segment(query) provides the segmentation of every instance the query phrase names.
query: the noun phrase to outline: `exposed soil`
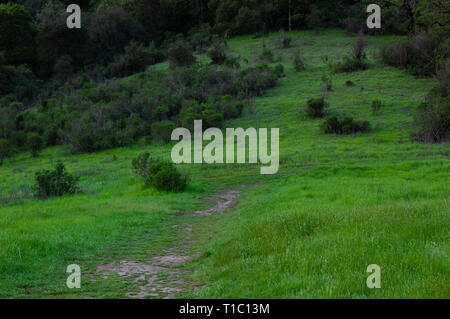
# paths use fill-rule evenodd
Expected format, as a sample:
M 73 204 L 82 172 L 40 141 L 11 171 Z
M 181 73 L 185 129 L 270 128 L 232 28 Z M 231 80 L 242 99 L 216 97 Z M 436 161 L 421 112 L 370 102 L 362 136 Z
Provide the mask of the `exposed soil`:
M 197 285 L 185 279 L 190 272 L 182 267 L 190 261 L 198 257 L 198 254 L 192 254 L 191 240 L 192 224 L 186 223 L 171 226 L 174 231 L 181 232 L 181 240 L 175 245 L 163 251 L 161 256 L 157 256 L 152 258 L 146 263 L 131 261 L 121 261 L 98 266 L 96 273 L 106 279 L 112 275 L 117 275 L 121 277 L 125 277 L 134 282 L 139 284 L 139 291 L 126 293 L 126 297 L 139 299 L 148 298 L 154 298 L 173 299 L 178 294 Z M 176 216 L 208 216 L 213 214 L 222 212 L 234 206 L 241 192 L 237 190 L 230 190 L 221 194 L 205 199 L 209 201 L 213 200 L 217 203 L 213 207 L 205 210 L 193 212 L 182 212 L 173 214 Z M 191 254 L 186 255 L 187 251 Z

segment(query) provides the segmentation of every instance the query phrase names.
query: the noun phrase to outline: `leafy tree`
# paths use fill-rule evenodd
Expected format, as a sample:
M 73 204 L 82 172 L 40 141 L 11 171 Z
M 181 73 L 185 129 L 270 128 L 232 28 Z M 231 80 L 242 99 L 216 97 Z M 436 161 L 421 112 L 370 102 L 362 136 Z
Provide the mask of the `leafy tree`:
M 42 150 L 43 146 L 43 141 L 40 135 L 35 133 L 30 133 L 27 138 L 27 144 L 26 142 L 27 148 L 31 153 L 33 157 L 37 157 L 38 153 Z
M 32 17 L 26 10 L 23 5 L 9 3 L 7 4 L 0 4 L 0 51 L 4 51 L 7 63 L 16 65 L 23 64 L 34 65 L 36 55 L 34 38 L 36 31 L 32 24 Z

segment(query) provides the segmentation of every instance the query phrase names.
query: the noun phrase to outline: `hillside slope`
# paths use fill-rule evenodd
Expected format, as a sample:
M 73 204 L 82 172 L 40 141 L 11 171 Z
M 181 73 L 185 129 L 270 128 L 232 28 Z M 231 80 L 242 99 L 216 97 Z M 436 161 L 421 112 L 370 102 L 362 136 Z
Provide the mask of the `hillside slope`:
M 450 144 L 425 145 L 411 142 L 410 133 L 413 113 L 434 84 L 433 80 L 415 78 L 403 71 L 381 65 L 375 58 L 381 46 L 394 37 L 370 37 L 369 50 L 372 66 L 365 71 L 332 75 L 333 90 L 327 93 L 330 114 L 341 113 L 371 122 L 373 129 L 370 133 L 343 136 L 325 135 L 320 130 L 321 121 L 306 118 L 304 107 L 308 99 L 322 94 L 322 75 L 332 73 L 325 61 L 339 58 L 347 54 L 355 38 L 335 29 L 318 34 L 311 32 L 293 32 L 294 44 L 290 49 L 274 49 L 275 33 L 266 38 L 238 37 L 229 40 L 230 51 L 252 63 L 260 55 L 263 42 L 273 49 L 276 64 L 283 63 L 286 75 L 278 86 L 255 100 L 242 118 L 227 122 L 225 127 L 280 127 L 280 171 L 274 176 L 259 176 L 259 165 L 182 165 L 181 170 L 190 176 L 191 182 L 186 192 L 181 194 L 165 194 L 143 188 L 140 180 L 131 173 L 130 159 L 144 151 L 166 158 L 170 157 L 170 146 L 146 145 L 140 142 L 136 146 L 89 154 L 72 155 L 65 147 L 48 148 L 35 160 L 28 154 L 22 154 L 6 161 L 0 168 L 0 188 L 5 194 L 31 188 L 35 171 L 49 167 L 57 160 L 62 160 L 71 172 L 80 175 L 83 194 L 44 201 L 29 199 L 0 204 L 0 297 L 121 297 L 138 290 L 138 283 L 116 275 L 105 280 L 95 272 L 99 265 L 125 260 L 144 261 L 159 255 L 180 240 L 180 234 L 173 231 L 173 227 L 186 222 L 192 224 L 194 243 L 186 250 L 193 250 L 200 257 L 178 267 L 186 271 L 186 280 L 202 287 L 194 291 L 189 284 L 182 294 L 190 297 L 253 298 L 399 298 L 448 297 L 450 293 L 449 244 L 449 164 Z M 212 204 L 201 199 L 235 187 L 243 191 L 235 207 L 225 212 L 198 218 L 181 217 L 172 213 L 197 211 Z M 81 265 L 84 276 L 81 290 L 66 289 L 66 266 L 73 263 Z M 366 267 L 376 263 L 382 268 L 382 289 L 371 290 L 366 287 Z M 306 71 L 295 72 L 292 66 L 292 54 L 299 49 L 306 63 Z M 383 101 L 382 114 L 372 115 L 371 104 L 376 98 Z M 355 86 L 344 85 L 350 79 Z M 155 66 L 163 70 L 166 64 Z

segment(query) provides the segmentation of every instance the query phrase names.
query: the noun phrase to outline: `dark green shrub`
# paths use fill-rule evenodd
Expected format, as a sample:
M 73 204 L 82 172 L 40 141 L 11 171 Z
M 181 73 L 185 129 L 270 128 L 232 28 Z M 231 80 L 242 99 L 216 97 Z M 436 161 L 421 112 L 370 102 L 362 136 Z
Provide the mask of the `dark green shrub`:
M 355 85 L 353 81 L 349 80 L 348 79 L 345 83 L 346 86 L 349 87 L 353 87 Z
M 49 170 L 43 170 L 36 172 L 35 177 L 35 184 L 36 196 L 39 198 L 45 198 L 61 196 L 68 194 L 75 194 L 81 190 L 77 187 L 77 183 L 79 179 L 67 173 L 66 169 L 63 163 L 59 162 L 53 171 Z
M 382 102 L 379 100 L 375 100 L 373 101 L 372 102 L 372 111 L 374 115 L 376 115 L 380 113 L 382 106 Z
M 34 133 L 30 133 L 27 138 L 27 140 L 26 144 L 27 148 L 31 153 L 33 157 L 37 157 L 38 153 L 42 150 L 43 146 L 43 142 L 42 137 L 38 134 Z
M 367 43 L 362 34 L 359 34 L 355 42 L 355 43 L 352 47 L 351 56 L 347 56 L 339 63 L 334 66 L 335 72 L 339 73 L 348 72 L 353 72 L 361 70 L 366 70 L 369 66 L 366 55 L 365 50 L 367 46 Z
M 319 97 L 321 98 L 312 98 L 307 101 L 306 110 L 306 112 L 309 117 L 316 118 L 320 118 L 324 117 L 326 113 L 325 110 L 327 106 L 327 102 L 326 104 L 324 97 Z
M 263 44 L 263 48 L 261 53 L 259 57 L 260 59 L 261 60 L 266 62 L 271 63 L 274 61 L 274 57 L 273 52 L 264 42 Z
M 299 52 L 296 52 L 293 56 L 293 66 L 296 71 L 299 72 L 303 70 L 305 70 L 306 66 L 305 65 L 304 60 Z
M 359 71 L 368 69 L 369 66 L 367 61 L 365 60 L 359 60 L 348 57 L 344 57 L 343 60 L 335 65 L 335 70 L 333 70 L 337 73 L 347 73 Z
M 216 38 L 213 42 L 212 45 L 211 49 L 208 51 L 208 55 L 211 60 L 213 64 L 223 64 L 226 60 L 227 59 L 226 48 L 227 44 L 225 40 Z
M 138 43 L 135 41 L 131 41 L 129 45 L 125 49 L 125 53 L 119 57 L 113 62 L 109 64 L 109 69 L 112 76 L 119 77 L 123 77 L 131 75 L 135 73 L 141 72 L 145 71 L 146 67 L 152 63 L 150 54 L 146 51 L 143 45 Z
M 54 66 L 53 70 L 53 74 L 55 78 L 65 81 L 73 72 L 73 64 L 72 60 L 69 56 L 65 55 L 62 55 L 57 61 Z
M 330 117 L 326 118 L 321 127 L 323 132 L 327 134 L 354 134 L 360 132 L 362 133 L 370 131 L 371 127 L 370 123 L 367 121 L 354 121 L 351 117 L 347 117 L 342 120 L 338 119 L 335 115 Z
M 440 90 L 436 88 L 431 91 L 427 97 L 425 102 L 420 105 L 414 118 L 414 128 L 412 136 L 416 140 L 425 143 L 438 143 L 450 141 L 450 100 L 446 97 L 442 97 Z
M 382 59 L 385 64 L 393 66 L 399 68 L 406 68 L 408 64 L 409 60 L 409 44 L 406 42 L 394 42 L 382 48 L 381 55 Z
M 332 116 L 327 118 L 326 118 L 322 125 L 322 131 L 327 134 L 341 134 L 341 125 L 337 117 L 336 116 Z
M 166 162 L 159 162 L 149 165 L 148 173 L 145 179 L 145 185 L 148 187 L 155 187 L 158 191 L 175 192 L 180 192 L 184 191 L 187 185 L 187 180 L 177 169 L 172 163 Z
M 149 172 L 149 166 L 153 163 L 159 162 L 157 160 L 151 157 L 149 153 L 141 153 L 143 154 L 139 154 L 136 158 L 132 159 L 132 167 L 135 173 L 143 178 L 146 178 Z
M 172 133 L 175 128 L 175 124 L 172 121 L 166 120 L 163 121 L 154 123 L 151 126 L 151 134 L 153 141 L 155 141 L 159 143 L 166 144 L 170 142 Z
M 192 46 L 188 42 L 183 39 L 178 39 L 169 45 L 168 50 L 168 57 L 170 64 L 171 68 L 187 66 L 194 64 L 196 60 L 194 55 Z
M 5 158 L 8 157 L 11 151 L 11 146 L 9 141 L 5 139 L 0 139 L 0 165 L 2 165 Z
M 440 87 L 440 92 L 442 97 L 445 97 L 450 98 L 450 58 L 447 58 L 446 60 L 442 62 L 436 73 L 436 78 L 438 79 Z
M 280 77 L 285 77 L 284 66 L 282 64 L 278 64 L 277 66 L 276 64 L 275 70 L 274 70 L 277 77 L 282 78 Z

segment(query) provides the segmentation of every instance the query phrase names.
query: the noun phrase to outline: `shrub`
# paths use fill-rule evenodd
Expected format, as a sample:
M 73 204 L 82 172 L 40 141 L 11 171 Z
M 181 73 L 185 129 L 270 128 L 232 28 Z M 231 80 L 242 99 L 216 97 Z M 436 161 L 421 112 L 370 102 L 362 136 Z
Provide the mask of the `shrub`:
M 37 157 L 38 153 L 42 150 L 43 146 L 43 142 L 42 137 L 38 134 L 34 133 L 30 133 L 27 138 L 27 144 L 26 142 L 27 148 L 31 153 L 33 157 Z
M 438 89 L 433 89 L 426 98 L 426 101 L 419 106 L 417 113 L 414 118 L 414 128 L 412 136 L 415 140 L 426 143 L 437 143 L 450 141 L 450 100 L 446 97 L 442 97 Z
M 222 64 L 226 61 L 227 57 L 226 52 L 226 47 L 227 45 L 224 39 L 215 39 L 212 44 L 212 48 L 208 51 L 208 55 L 211 60 L 213 64 Z
M 335 72 L 338 73 L 345 73 L 354 72 L 362 70 L 366 70 L 368 67 L 368 65 L 367 61 L 363 60 L 359 60 L 348 57 L 344 57 L 343 61 L 342 61 L 335 66 Z
M 381 52 L 381 56 L 384 63 L 398 68 L 406 68 L 408 64 L 409 58 L 408 48 L 408 44 L 404 42 L 393 42 L 387 46 L 383 47 Z
M 9 156 L 11 149 L 11 147 L 9 141 L 5 139 L 0 139 L 0 165 L 2 165 L 5 158 Z
M 141 153 L 143 154 L 139 154 L 136 158 L 132 159 L 132 167 L 135 173 L 143 178 L 147 178 L 149 166 L 153 163 L 157 162 L 157 160 L 151 157 L 149 153 Z
M 278 66 L 277 64 L 274 71 L 277 77 L 282 78 L 280 77 L 285 77 L 284 66 L 282 64 L 278 64 Z
M 442 97 L 445 97 L 450 98 L 450 58 L 447 58 L 438 69 L 436 73 L 436 78 L 438 79 L 440 87 L 440 92 Z
M 109 64 L 109 68 L 112 76 L 123 77 L 128 76 L 132 74 L 145 71 L 147 65 L 151 64 L 151 58 L 149 53 L 145 49 L 143 45 L 138 43 L 135 41 L 131 41 L 129 45 L 125 49 L 125 53 L 119 57 L 113 62 Z
M 304 60 L 299 52 L 298 52 L 293 55 L 293 66 L 296 71 L 299 72 L 303 70 L 305 70 L 306 66 L 305 65 Z
M 285 49 L 290 48 L 292 43 L 292 38 L 286 35 L 287 34 L 283 31 L 285 30 L 281 30 L 280 32 L 279 39 L 279 44 L 280 48 Z
M 347 117 L 340 121 L 336 116 L 331 116 L 326 119 L 322 124 L 322 131 L 327 134 L 354 134 L 360 132 L 366 132 L 370 131 L 371 127 L 370 123 L 367 121 L 354 121 L 353 118 Z
M 169 45 L 168 50 L 168 57 L 170 64 L 171 68 L 186 66 L 192 65 L 196 60 L 194 55 L 192 46 L 186 41 L 183 39 L 178 39 Z
M 349 80 L 348 79 L 345 83 L 346 86 L 349 87 L 353 87 L 355 85 L 353 81 Z
M 66 194 L 74 194 L 80 191 L 77 186 L 78 178 L 74 177 L 67 172 L 63 163 L 58 163 L 53 171 L 47 170 L 43 170 L 36 172 L 35 177 L 36 186 L 35 184 L 36 194 L 38 198 L 44 198 L 62 196 Z
M 66 80 L 73 72 L 73 65 L 72 60 L 69 56 L 65 55 L 58 59 L 54 66 L 53 73 L 54 77 L 61 80 Z
M 166 120 L 160 122 L 156 122 L 151 125 L 151 134 L 153 141 L 155 141 L 162 144 L 166 144 L 170 142 L 172 133 L 175 128 L 175 124 L 172 121 Z
M 374 115 L 376 115 L 380 113 L 382 106 L 382 102 L 379 100 L 375 100 L 373 101 L 372 102 L 372 111 Z
M 265 43 L 263 43 L 263 48 L 261 53 L 259 57 L 260 59 L 261 60 L 266 62 L 271 63 L 274 61 L 274 56 L 272 50 L 271 51 Z
M 145 185 L 148 187 L 155 187 L 158 191 L 175 192 L 180 192 L 184 191 L 187 185 L 187 180 L 176 168 L 173 163 L 165 162 L 159 162 L 149 165 L 148 173 L 145 179 Z
M 327 106 L 327 102 L 326 104 L 324 97 L 319 97 L 321 98 L 312 98 L 307 101 L 306 110 L 306 112 L 309 117 L 316 118 L 321 118 L 325 116 L 325 109 Z
M 408 65 L 410 70 L 414 75 L 421 76 L 429 76 L 433 74 L 436 70 L 437 58 L 435 54 L 435 50 L 437 46 L 431 38 L 425 33 L 417 33 L 410 38 L 410 56 Z
M 363 33 L 359 33 L 355 43 L 352 48 L 352 58 L 353 58 L 359 61 L 366 59 L 366 55 L 365 50 L 368 44 L 366 40 L 364 38 L 362 34 Z
M 367 46 L 367 43 L 362 34 L 359 34 L 354 45 L 352 47 L 351 56 L 347 56 L 339 63 L 335 64 L 335 72 L 339 73 L 346 72 L 353 72 L 367 69 L 369 65 L 368 64 L 366 55 L 365 50 Z

